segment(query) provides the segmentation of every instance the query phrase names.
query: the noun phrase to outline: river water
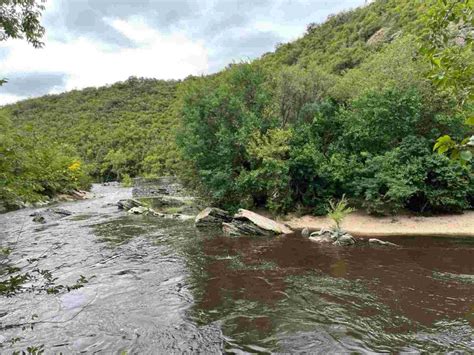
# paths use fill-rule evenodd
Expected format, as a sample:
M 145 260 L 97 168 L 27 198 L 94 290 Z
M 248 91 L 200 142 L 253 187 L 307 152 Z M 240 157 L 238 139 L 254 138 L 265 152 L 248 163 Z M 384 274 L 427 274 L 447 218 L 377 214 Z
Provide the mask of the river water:
M 474 352 L 474 239 L 412 238 L 391 238 L 400 248 L 375 247 L 367 245 L 345 248 L 317 245 L 296 234 L 282 237 L 230 238 L 222 236 L 218 230 L 196 230 L 191 221 L 128 214 L 116 208 L 117 200 L 131 197 L 131 189 L 94 185 L 97 199 L 66 203 L 59 206 L 72 212 L 71 216 L 41 224 L 32 222 L 31 208 L 0 215 L 0 282 L 0 354 L 44 349 L 45 353 L 107 353 L 130 354 L 284 352 L 340 353 L 421 352 Z

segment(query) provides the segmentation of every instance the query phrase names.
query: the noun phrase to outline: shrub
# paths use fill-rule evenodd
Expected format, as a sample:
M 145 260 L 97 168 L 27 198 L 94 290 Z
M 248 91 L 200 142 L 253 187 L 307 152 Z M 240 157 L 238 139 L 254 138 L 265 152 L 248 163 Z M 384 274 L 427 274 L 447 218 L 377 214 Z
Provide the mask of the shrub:
M 13 127 L 6 116 L 0 114 L 0 124 L 4 128 L 0 135 L 0 201 L 7 207 L 16 207 L 22 202 L 32 202 L 39 201 L 47 197 L 51 197 L 59 193 L 69 192 L 74 189 L 87 188 L 90 183 L 87 169 L 77 157 L 72 149 L 68 146 L 55 143 L 26 131 L 20 131 Z

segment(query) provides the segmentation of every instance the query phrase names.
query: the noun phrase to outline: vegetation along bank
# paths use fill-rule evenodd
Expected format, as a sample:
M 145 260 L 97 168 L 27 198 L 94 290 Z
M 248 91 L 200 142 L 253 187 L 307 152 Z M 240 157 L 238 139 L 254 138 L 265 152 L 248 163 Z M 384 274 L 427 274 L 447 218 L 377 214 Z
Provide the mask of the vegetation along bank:
M 472 5 L 469 1 L 450 6 L 451 17 L 442 16 L 447 11 L 440 2 L 397 0 L 378 0 L 366 6 L 330 17 L 324 24 L 310 24 L 304 36 L 293 42 L 279 45 L 275 51 L 251 62 L 232 64 L 215 75 L 188 78 L 182 82 L 135 78 L 102 88 L 92 88 L 23 101 L 0 109 L 3 130 L 0 142 L 1 172 L 0 198 L 7 207 L 18 201 L 37 201 L 71 189 L 84 188 L 94 179 L 103 181 L 141 176 L 177 175 L 208 198 L 213 205 L 234 211 L 238 208 L 265 208 L 279 214 L 290 212 L 324 214 L 329 200 L 346 195 L 354 205 L 371 213 L 386 214 L 406 209 L 424 213 L 452 213 L 472 209 L 474 204 L 474 183 L 471 152 L 466 137 L 472 136 L 472 81 L 474 57 L 472 46 Z M 437 35 L 447 40 L 437 41 Z

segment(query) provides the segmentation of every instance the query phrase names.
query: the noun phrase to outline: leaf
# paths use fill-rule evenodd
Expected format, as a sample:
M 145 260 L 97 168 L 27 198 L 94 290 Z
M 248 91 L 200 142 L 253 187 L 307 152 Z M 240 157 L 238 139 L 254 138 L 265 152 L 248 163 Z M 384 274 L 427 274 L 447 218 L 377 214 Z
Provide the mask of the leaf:
M 470 126 L 474 126 L 474 116 L 470 116 L 472 117 L 468 117 L 465 122 L 465 124 Z
M 433 152 L 437 150 L 439 154 L 443 154 L 444 153 L 453 147 L 455 144 L 454 142 L 449 135 L 445 135 L 437 139 L 436 143 L 433 148 Z
M 473 156 L 471 151 L 467 150 L 465 150 L 460 153 L 460 159 L 464 161 L 469 162 L 471 161 Z
M 458 149 L 454 149 L 454 151 L 453 149 L 450 155 L 450 158 L 453 160 L 458 160 L 460 157 L 460 153 Z

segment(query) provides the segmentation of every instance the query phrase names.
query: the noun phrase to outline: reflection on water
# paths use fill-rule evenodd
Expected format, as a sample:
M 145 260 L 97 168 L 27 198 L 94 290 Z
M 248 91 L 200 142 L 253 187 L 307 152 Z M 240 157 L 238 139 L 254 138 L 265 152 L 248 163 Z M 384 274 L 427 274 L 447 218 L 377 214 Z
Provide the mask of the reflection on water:
M 474 349 L 474 290 L 472 279 L 474 264 L 474 249 L 469 245 L 470 241 L 433 238 L 392 238 L 391 241 L 403 246 L 395 249 L 375 247 L 367 245 L 350 248 L 338 248 L 315 244 L 297 235 L 274 238 L 228 238 L 217 236 L 201 240 L 201 253 L 206 256 L 199 268 L 204 272 L 193 273 L 193 284 L 197 298 L 192 315 L 203 324 L 219 320 L 227 337 L 226 350 L 231 351 L 236 347 L 251 351 L 337 351 L 409 351 L 413 350 L 444 351 L 449 349 L 470 350 Z M 187 255 L 192 259 L 195 252 Z
M 12 252 L 0 260 L 9 276 L 48 270 L 56 284 L 72 285 L 83 275 L 89 281 L 73 291 L 62 289 L 56 294 L 32 292 L 29 279 L 16 286 L 20 290 L 8 297 L 0 295 L 0 353 L 43 345 L 46 353 L 106 352 L 150 353 L 287 352 L 388 352 L 407 351 L 443 352 L 456 350 L 470 352 L 474 347 L 474 240 L 429 238 L 391 238 L 400 248 L 373 247 L 366 244 L 357 247 L 341 248 L 314 244 L 298 235 L 272 238 L 262 237 L 225 238 L 218 230 L 195 230 L 193 222 L 125 214 L 111 204 L 130 195 L 127 189 L 96 186 L 97 200 L 65 204 L 75 215 L 40 229 L 28 216 L 31 211 L 19 211 L 0 216 L 0 223 L 6 227 L 0 234 L 0 248 L 11 248 Z M 5 271 L 0 281 L 8 277 Z

